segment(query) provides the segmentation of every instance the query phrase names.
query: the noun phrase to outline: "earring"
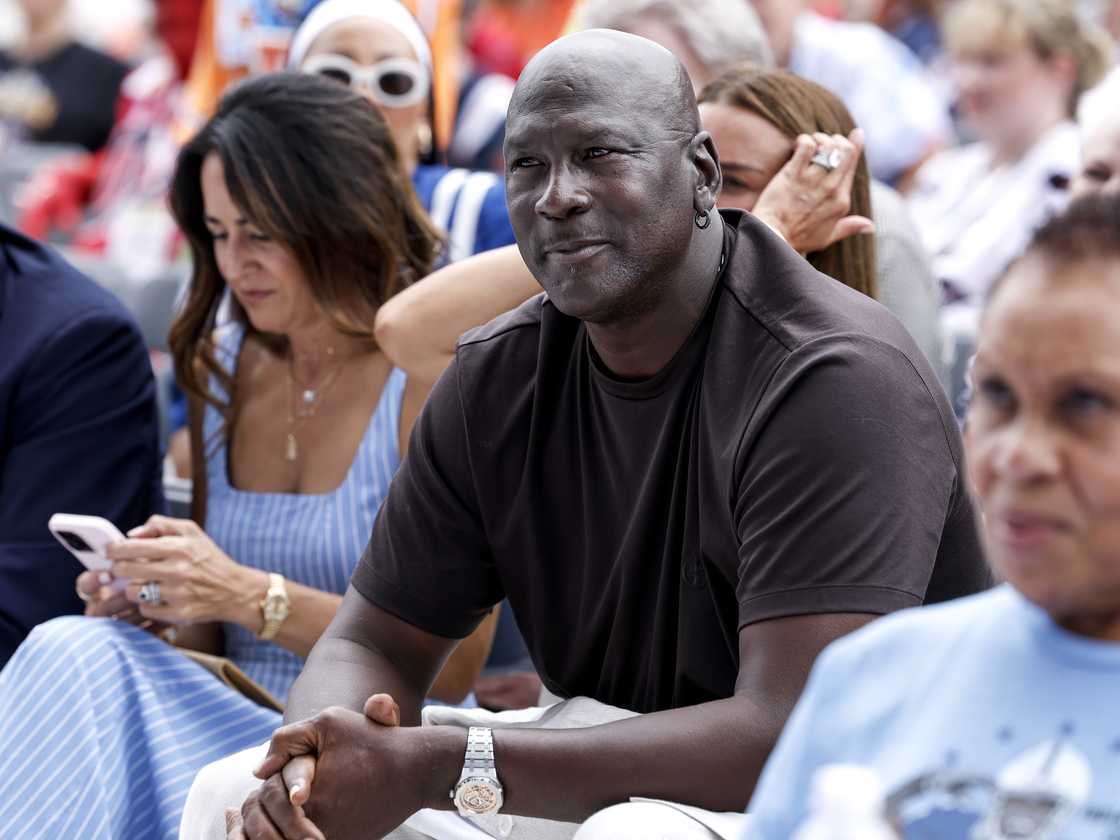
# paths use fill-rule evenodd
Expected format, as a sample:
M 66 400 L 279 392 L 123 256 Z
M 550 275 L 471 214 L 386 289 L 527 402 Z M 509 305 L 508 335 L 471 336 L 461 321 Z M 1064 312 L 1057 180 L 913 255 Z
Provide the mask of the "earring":
M 703 230 L 708 228 L 711 223 L 711 219 L 709 211 L 706 210 L 696 211 L 694 222 L 697 228 Z
M 417 149 L 420 157 L 425 158 L 431 153 L 433 144 L 433 139 L 431 127 L 427 122 L 420 122 L 417 126 Z

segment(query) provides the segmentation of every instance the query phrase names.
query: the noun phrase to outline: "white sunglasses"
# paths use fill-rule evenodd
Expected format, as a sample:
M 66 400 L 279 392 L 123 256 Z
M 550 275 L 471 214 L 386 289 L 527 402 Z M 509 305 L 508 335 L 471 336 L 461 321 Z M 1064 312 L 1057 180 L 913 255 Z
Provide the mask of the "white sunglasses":
M 353 87 L 363 87 L 370 91 L 376 101 L 386 107 L 399 108 L 410 107 L 422 101 L 429 91 L 430 80 L 426 68 L 419 63 L 406 58 L 392 58 L 383 60 L 371 65 L 361 65 L 344 56 L 335 54 L 320 54 L 308 58 L 301 67 L 302 73 L 322 75 Z

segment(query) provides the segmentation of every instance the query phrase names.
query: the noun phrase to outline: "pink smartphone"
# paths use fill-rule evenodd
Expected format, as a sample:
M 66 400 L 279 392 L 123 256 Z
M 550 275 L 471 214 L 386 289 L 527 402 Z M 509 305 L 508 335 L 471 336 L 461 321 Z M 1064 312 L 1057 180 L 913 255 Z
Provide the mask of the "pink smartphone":
M 72 553 L 87 569 L 98 572 L 110 570 L 112 564 L 105 554 L 107 546 L 111 543 L 126 539 L 113 523 L 101 517 L 61 513 L 56 513 L 48 520 L 48 528 L 58 541 Z M 114 588 L 123 588 L 128 582 L 123 580 L 114 580 Z

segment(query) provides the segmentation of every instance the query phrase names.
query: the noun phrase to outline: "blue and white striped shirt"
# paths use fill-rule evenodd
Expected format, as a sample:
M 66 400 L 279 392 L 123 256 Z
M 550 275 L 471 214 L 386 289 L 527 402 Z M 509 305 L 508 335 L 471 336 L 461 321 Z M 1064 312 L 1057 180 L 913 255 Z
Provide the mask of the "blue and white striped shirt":
M 368 541 L 376 515 L 399 464 L 399 415 L 406 377 L 401 369 L 392 369 L 345 480 L 332 492 L 322 494 L 300 494 L 240 491 L 229 483 L 226 445 L 218 445 L 207 463 L 208 493 L 206 532 L 229 556 L 242 565 L 282 574 L 286 579 L 327 592 L 344 593 L 350 576 Z M 237 625 L 225 624 L 225 655 L 282 701 L 303 666 L 303 659 L 275 644 L 259 640 L 251 631 Z M 222 328 L 218 356 L 232 373 L 244 335 L 241 325 L 231 324 Z M 208 405 L 204 421 L 204 440 L 212 440 L 224 421 L 217 410 Z

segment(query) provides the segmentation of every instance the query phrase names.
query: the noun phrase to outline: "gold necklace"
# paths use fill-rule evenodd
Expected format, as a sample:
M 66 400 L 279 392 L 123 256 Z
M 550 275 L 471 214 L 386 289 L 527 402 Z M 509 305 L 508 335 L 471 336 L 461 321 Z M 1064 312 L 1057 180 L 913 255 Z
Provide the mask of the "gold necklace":
M 295 377 L 294 368 L 294 359 L 289 356 L 288 367 L 290 381 L 299 387 L 299 398 L 295 412 L 297 417 L 305 419 L 314 415 L 320 400 L 337 377 L 342 367 L 342 360 L 338 361 L 328 372 L 318 386 L 314 388 L 304 385 Z M 326 348 L 326 353 L 329 358 L 333 358 L 335 354 L 335 349 L 332 345 Z
M 342 366 L 341 360 L 336 364 L 317 388 L 309 388 L 300 383 L 296 383 L 293 367 L 293 359 L 289 357 L 286 375 L 286 399 L 287 429 L 285 459 L 292 464 L 298 460 L 299 452 L 296 431 L 308 420 L 314 416 L 319 406 L 331 387 L 337 379 Z M 292 397 L 293 383 L 301 385 L 300 403 L 294 411 Z M 327 356 L 333 356 L 335 351 L 333 347 L 327 347 Z

